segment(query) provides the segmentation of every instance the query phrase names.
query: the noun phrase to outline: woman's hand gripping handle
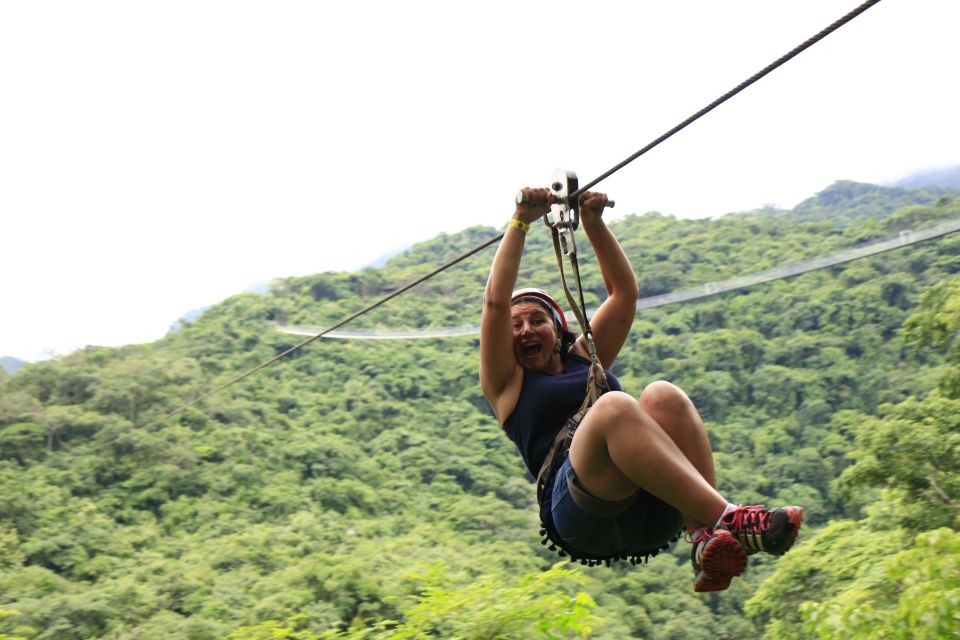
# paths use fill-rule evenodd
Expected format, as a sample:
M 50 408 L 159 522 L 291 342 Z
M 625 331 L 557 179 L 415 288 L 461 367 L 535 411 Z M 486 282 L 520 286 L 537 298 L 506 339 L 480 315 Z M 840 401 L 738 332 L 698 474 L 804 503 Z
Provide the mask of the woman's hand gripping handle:
M 591 192 L 587 191 L 580 195 L 580 215 L 583 222 L 587 224 L 599 221 L 601 220 L 604 209 L 614 207 L 615 202 L 609 199 L 606 194 L 597 192 Z
M 554 203 L 554 197 L 550 190 L 545 188 L 528 188 L 523 189 L 517 194 L 516 201 L 516 206 L 513 218 L 529 225 L 548 213 L 551 207 Z

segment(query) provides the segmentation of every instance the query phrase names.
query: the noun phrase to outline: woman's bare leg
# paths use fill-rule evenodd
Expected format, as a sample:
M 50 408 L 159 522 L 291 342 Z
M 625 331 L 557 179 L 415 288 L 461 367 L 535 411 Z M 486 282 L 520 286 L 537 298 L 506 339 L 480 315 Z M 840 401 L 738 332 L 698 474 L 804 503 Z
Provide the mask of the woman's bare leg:
M 709 481 L 699 470 L 666 430 L 642 409 L 639 401 L 622 392 L 611 392 L 602 396 L 594 405 L 577 430 L 570 448 L 571 462 L 584 486 L 601 499 L 616 501 L 631 495 L 640 487 L 678 509 L 690 524 L 715 523 L 722 514 L 728 502 L 713 487 L 712 466 Z M 679 430 L 674 423 L 671 428 Z
M 642 410 L 657 422 L 676 444 L 705 480 L 713 487 L 717 487 L 712 449 L 704 424 L 691 400 L 680 388 L 666 381 L 656 381 L 647 386 L 638 399 Z M 712 527 L 716 520 L 705 522 L 683 512 L 684 521 L 689 531 L 704 526 Z

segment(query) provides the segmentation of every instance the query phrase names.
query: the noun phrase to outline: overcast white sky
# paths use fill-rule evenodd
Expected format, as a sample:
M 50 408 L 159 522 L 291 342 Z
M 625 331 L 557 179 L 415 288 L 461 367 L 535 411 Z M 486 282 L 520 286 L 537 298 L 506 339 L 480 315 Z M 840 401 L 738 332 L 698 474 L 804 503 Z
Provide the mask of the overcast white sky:
M 0 354 L 32 359 L 90 344 L 113 345 L 157 340 L 180 315 L 274 277 L 357 268 L 396 247 L 477 224 L 503 227 L 518 187 L 546 184 L 554 167 L 573 168 L 586 183 L 859 4 L 858 0 L 617 1 L 407 2 L 49 1 L 0 3 Z M 840 178 L 883 183 L 920 169 L 960 164 L 960 132 L 957 128 L 960 3 L 953 0 L 886 0 L 601 185 L 617 202 L 616 215 L 654 210 L 686 217 L 705 217 L 772 204 L 788 208 Z

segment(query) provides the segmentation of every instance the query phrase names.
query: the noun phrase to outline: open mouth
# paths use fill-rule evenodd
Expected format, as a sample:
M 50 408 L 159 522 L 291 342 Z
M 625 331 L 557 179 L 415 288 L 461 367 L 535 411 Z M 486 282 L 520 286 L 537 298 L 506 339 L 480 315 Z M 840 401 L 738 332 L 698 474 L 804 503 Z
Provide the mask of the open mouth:
M 532 357 L 538 355 L 542 350 L 542 346 L 538 343 L 530 343 L 525 345 L 521 345 L 521 351 L 525 357 Z

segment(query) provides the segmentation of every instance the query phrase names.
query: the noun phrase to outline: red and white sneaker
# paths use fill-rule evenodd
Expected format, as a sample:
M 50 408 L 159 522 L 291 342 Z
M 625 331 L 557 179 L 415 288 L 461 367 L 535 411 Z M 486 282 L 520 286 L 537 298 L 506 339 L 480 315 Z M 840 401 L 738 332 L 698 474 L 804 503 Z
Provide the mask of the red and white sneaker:
M 687 533 L 687 541 L 694 544 L 691 554 L 691 562 L 695 574 L 694 591 L 699 592 L 721 591 L 728 588 L 732 579 L 742 574 L 747 565 L 747 554 L 744 548 L 728 531 L 723 529 L 712 531 L 704 528 Z
M 763 551 L 775 555 L 782 555 L 790 549 L 795 541 L 802 523 L 803 511 L 802 507 L 792 506 L 768 509 L 761 505 L 740 506 L 722 516 L 717 526 L 717 532 L 726 531 L 742 545 L 748 555 Z

